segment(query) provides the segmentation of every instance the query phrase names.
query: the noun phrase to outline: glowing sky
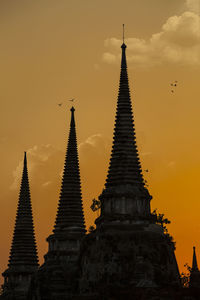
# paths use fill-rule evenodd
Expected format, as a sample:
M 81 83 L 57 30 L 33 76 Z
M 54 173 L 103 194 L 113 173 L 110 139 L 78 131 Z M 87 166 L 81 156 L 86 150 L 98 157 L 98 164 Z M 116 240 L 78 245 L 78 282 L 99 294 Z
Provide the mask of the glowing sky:
M 30 184 L 38 249 L 41 263 L 47 250 L 46 237 L 50 234 L 54 224 L 59 193 L 68 133 L 71 103 L 67 100 L 75 96 L 76 119 L 83 195 L 87 226 L 92 225 L 96 214 L 89 209 L 92 199 L 100 194 L 105 182 L 111 146 L 120 70 L 120 48 L 122 32 L 122 23 L 125 23 L 129 80 L 134 112 L 138 146 L 143 169 L 150 169 L 144 175 L 153 198 L 152 209 L 156 208 L 173 222 L 168 227 L 176 242 L 176 254 L 180 269 L 186 261 L 191 265 L 193 244 L 197 246 L 197 255 L 200 261 L 200 199 L 199 195 L 200 163 L 200 84 L 200 0 L 120 0 L 73 0 L 0 0 L 0 35 L 1 39 L 0 56 L 0 104 L 0 152 L 1 177 L 0 184 L 0 230 L 1 246 L 0 269 L 2 273 L 6 268 L 13 230 L 22 169 L 23 152 L 27 151 Z M 172 94 L 170 84 L 176 80 L 179 81 Z M 57 103 L 64 103 L 60 108 Z

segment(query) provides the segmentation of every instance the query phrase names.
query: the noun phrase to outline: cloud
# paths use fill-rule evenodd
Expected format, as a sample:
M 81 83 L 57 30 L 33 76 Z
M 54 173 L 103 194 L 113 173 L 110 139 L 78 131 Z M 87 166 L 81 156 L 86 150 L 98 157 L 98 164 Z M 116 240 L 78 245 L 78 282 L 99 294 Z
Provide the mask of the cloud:
M 111 64 L 115 63 L 117 62 L 119 57 L 120 57 L 119 55 L 115 55 L 111 53 L 107 52 L 106 51 L 103 55 L 103 60 L 108 63 Z
M 107 152 L 109 148 L 110 141 L 107 138 L 100 134 L 94 134 L 86 139 L 84 142 L 79 144 L 79 151 L 80 159 L 85 160 L 91 157 L 91 159 L 95 157 L 95 159 L 100 156 L 104 156 Z
M 127 38 L 128 52 L 128 57 L 129 63 L 132 63 L 137 66 L 144 66 L 142 67 L 152 66 L 169 63 L 189 66 L 200 65 L 200 16 L 196 13 L 192 11 L 187 11 L 182 14 L 183 15 L 170 17 L 162 27 L 160 32 L 152 34 L 151 38 L 148 40 L 136 38 Z M 121 41 L 115 38 L 110 38 L 105 41 L 105 47 L 109 49 L 109 53 L 108 51 L 104 53 L 102 58 L 104 62 L 114 64 L 119 61 L 120 55 L 119 51 L 121 43 Z M 192 1 L 188 1 L 188 5 L 192 5 Z
M 45 187 L 49 186 L 51 183 L 51 181 L 48 181 L 44 183 L 43 182 L 42 186 Z
M 199 14 L 200 12 L 200 0 L 186 0 L 185 5 L 185 6 L 188 10 Z
M 93 225 L 94 220 L 97 216 L 90 208 L 93 198 L 97 199 L 101 192 L 104 186 L 107 172 L 110 155 L 111 147 L 111 140 L 110 140 L 101 134 L 97 133 L 88 137 L 85 141 L 79 144 L 80 171 L 82 182 L 83 187 L 84 187 L 83 191 L 84 207 L 86 219 L 86 224 Z
M 60 166 L 63 159 L 63 153 L 49 144 L 47 145 L 42 145 L 38 146 L 36 145 L 32 148 L 27 151 L 27 160 L 28 166 L 29 180 L 31 177 L 31 185 L 37 186 L 37 188 L 42 187 L 46 187 L 50 185 L 50 184 L 55 178 L 57 176 L 58 170 L 55 173 L 55 167 L 56 165 Z M 10 188 L 13 190 L 19 189 L 19 186 L 21 181 L 23 166 L 23 157 L 13 172 L 13 180 L 12 184 Z

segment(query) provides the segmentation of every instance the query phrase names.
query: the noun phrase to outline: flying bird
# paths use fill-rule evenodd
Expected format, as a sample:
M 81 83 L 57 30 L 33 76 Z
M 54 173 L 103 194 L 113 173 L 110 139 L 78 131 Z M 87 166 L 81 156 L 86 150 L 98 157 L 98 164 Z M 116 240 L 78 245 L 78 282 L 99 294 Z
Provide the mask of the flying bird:
M 61 107 L 62 105 L 62 103 L 60 103 L 57 105 Z
M 174 81 L 174 83 L 169 84 L 174 87 L 176 87 L 178 82 L 179 81 Z

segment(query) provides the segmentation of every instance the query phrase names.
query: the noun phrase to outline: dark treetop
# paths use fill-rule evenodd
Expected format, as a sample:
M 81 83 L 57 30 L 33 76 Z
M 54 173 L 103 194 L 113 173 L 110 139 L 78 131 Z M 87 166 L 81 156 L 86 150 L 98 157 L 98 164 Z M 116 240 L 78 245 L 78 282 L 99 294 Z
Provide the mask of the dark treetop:
M 71 111 L 71 119 L 69 137 L 63 174 L 61 191 L 56 220 L 54 228 L 54 233 L 61 233 L 63 230 L 80 232 L 81 233 L 86 233 L 85 224 L 83 210 L 82 198 L 80 177 L 79 164 L 77 145 L 76 132 L 74 114 L 75 109 L 72 106 Z
M 38 263 L 38 259 L 34 231 L 32 211 L 31 201 L 30 194 L 29 186 L 27 164 L 26 153 L 25 151 L 24 158 L 24 165 L 22 178 L 19 198 L 16 219 L 13 238 L 12 243 L 10 254 L 9 262 L 8 267 L 35 266 L 37 269 Z

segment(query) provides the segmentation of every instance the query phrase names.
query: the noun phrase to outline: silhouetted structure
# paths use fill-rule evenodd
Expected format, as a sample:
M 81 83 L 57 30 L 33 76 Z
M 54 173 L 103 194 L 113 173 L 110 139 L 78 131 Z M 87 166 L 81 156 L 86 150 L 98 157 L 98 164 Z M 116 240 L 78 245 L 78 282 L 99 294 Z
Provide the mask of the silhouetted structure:
M 190 273 L 190 280 L 189 284 L 191 288 L 200 288 L 200 272 L 198 268 L 196 254 L 195 247 L 193 247 L 193 256 L 192 267 Z
M 116 115 L 112 151 L 109 168 L 105 188 L 99 198 L 101 202 L 101 213 L 100 217 L 96 219 L 96 230 L 86 236 L 83 242 L 81 256 L 81 271 L 80 290 L 82 295 L 105 298 L 112 294 L 113 290 L 117 289 L 121 292 L 149 288 L 153 289 L 164 288 L 172 289 L 180 287 L 179 273 L 174 252 L 174 245 L 170 236 L 165 234 L 162 226 L 158 224 L 156 215 L 151 214 L 150 207 L 150 203 L 151 197 L 144 183 L 137 149 L 128 80 L 126 57 L 126 46 L 123 42 L 122 47 L 121 71 Z
M 26 151 L 24 157 L 24 165 L 19 198 L 16 219 L 12 243 L 9 260 L 8 268 L 3 274 L 4 278 L 3 291 L 3 295 L 9 299 L 26 299 L 27 294 L 29 287 L 32 275 L 37 271 L 38 267 L 38 259 L 34 231 L 31 202 L 29 186 L 27 164 Z
M 60 197 L 57 215 L 53 232 L 47 239 L 49 246 L 48 252 L 45 256 L 45 262 L 39 269 L 37 276 L 33 278 L 30 299 L 35 299 L 39 294 L 38 299 L 57 299 L 61 300 L 73 294 L 77 290 L 79 269 L 78 268 L 78 261 L 80 250 L 80 244 L 86 232 L 83 210 L 79 166 L 74 113 L 75 110 L 73 106 L 71 109 L 71 119 L 69 136 L 63 175 Z
M 151 197 L 145 185 L 143 177 L 137 148 L 128 79 L 126 57 L 126 46 L 123 41 L 122 47 L 121 71 L 112 152 L 105 188 L 97 201 L 92 203 L 101 207 L 101 215 L 95 220 L 96 228 L 86 235 L 81 193 L 81 187 L 78 155 L 74 114 L 74 107 L 71 108 L 71 123 L 58 210 L 53 233 L 47 239 L 49 246 L 48 252 L 45 256 L 44 264 L 37 271 L 37 256 L 35 248 L 28 184 L 27 172 L 25 159 L 21 191 L 25 194 L 28 201 L 22 214 L 29 216 L 30 229 L 25 229 L 26 222 L 18 227 L 28 234 L 22 235 L 20 241 L 13 244 L 9 269 L 3 273 L 5 278 L 3 299 L 22 299 L 20 293 L 11 298 L 8 293 L 12 275 L 16 271 L 17 276 L 14 282 L 19 282 L 21 277 L 20 291 L 27 295 L 27 287 L 29 286 L 27 300 L 112 300 L 124 299 L 159 300 L 191 300 L 200 299 L 200 289 L 199 272 L 194 247 L 193 262 L 190 277 L 190 288 L 182 288 L 174 251 L 175 247 L 172 237 L 165 232 L 163 224 L 158 215 L 151 211 L 150 205 Z M 26 260 L 20 256 L 22 247 L 27 247 Z M 22 273 L 27 262 L 29 272 Z M 18 268 L 18 264 L 11 266 L 15 261 L 22 265 L 22 269 Z M 26 240 L 25 236 L 29 237 L 29 244 L 25 246 Z M 15 229 L 14 240 L 19 238 Z M 30 284 L 30 275 L 33 276 Z

